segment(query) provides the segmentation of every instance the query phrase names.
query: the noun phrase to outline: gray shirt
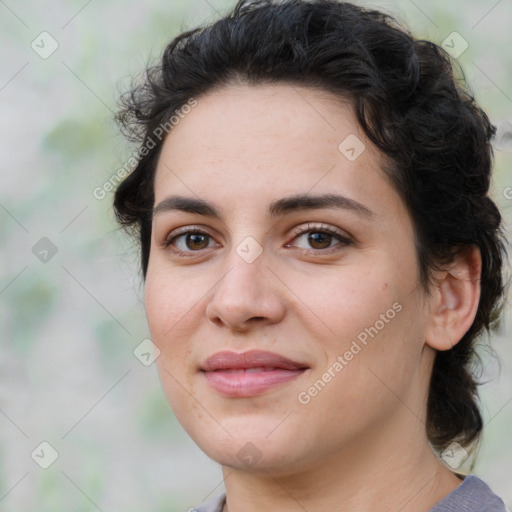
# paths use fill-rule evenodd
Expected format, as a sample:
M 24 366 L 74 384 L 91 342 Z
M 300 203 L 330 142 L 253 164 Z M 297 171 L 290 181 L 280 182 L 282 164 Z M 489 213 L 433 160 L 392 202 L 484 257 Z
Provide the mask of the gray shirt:
M 507 512 L 504 502 L 497 496 L 490 489 L 481 479 L 474 475 L 469 475 L 464 478 L 462 483 L 429 511 L 432 512 Z M 225 502 L 225 493 L 194 509 L 190 512 L 221 512 Z

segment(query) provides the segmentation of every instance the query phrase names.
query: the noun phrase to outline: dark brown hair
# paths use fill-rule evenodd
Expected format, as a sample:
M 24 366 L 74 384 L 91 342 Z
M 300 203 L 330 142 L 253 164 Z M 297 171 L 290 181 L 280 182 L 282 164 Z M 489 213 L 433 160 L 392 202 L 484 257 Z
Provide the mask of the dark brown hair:
M 433 446 L 439 450 L 455 440 L 465 447 L 480 436 L 482 421 L 477 401 L 477 381 L 471 367 L 475 360 L 475 343 L 485 329 L 490 330 L 497 323 L 503 303 L 504 289 L 502 270 L 505 252 L 500 213 L 488 195 L 491 177 L 492 153 L 490 142 L 495 130 L 472 96 L 455 76 L 449 55 L 434 43 L 414 38 L 388 15 L 346 3 L 329 0 L 289 1 L 240 1 L 232 12 L 210 25 L 183 33 L 168 45 L 159 64 L 147 69 L 143 80 L 126 95 L 117 118 L 126 135 L 146 149 L 157 131 L 189 100 L 215 88 L 239 81 L 250 84 L 283 82 L 317 88 L 350 100 L 362 129 L 390 163 L 384 170 L 409 209 L 414 223 L 418 261 L 422 285 L 428 292 L 433 270 L 450 261 L 458 250 L 477 245 L 482 255 L 481 296 L 474 323 L 461 340 L 450 350 L 437 353 L 430 385 L 427 410 L 427 434 Z M 115 194 L 114 207 L 118 221 L 139 238 L 141 253 L 141 268 L 145 279 L 149 258 L 155 169 L 164 138 L 160 138 L 152 149 L 141 154 L 136 168 L 119 186 Z

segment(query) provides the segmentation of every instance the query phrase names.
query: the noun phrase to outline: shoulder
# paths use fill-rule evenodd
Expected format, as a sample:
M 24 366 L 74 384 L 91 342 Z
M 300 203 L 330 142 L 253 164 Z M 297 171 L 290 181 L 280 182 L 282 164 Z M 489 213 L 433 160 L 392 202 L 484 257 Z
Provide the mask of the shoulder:
M 189 509 L 189 512 L 221 512 L 224 506 L 225 502 L 225 492 L 215 498 L 195 508 Z
M 461 484 L 435 506 L 430 512 L 507 512 L 504 502 L 494 493 L 486 483 L 475 475 L 470 474 L 466 476 Z
M 494 494 L 488 485 L 482 480 L 474 475 L 467 475 L 460 485 L 433 508 L 429 512 L 509 512 L 501 498 Z M 190 510 L 190 512 L 221 512 L 225 502 L 225 492 L 215 498 L 201 505 Z

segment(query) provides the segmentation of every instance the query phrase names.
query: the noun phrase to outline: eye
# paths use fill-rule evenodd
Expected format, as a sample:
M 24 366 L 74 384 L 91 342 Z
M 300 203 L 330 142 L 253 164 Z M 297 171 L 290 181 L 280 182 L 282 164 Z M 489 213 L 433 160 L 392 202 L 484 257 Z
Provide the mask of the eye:
M 174 251 L 178 253 L 186 253 L 197 252 L 217 245 L 209 234 L 196 228 L 185 228 L 177 233 L 175 232 L 171 233 L 164 243 L 164 247 L 168 247 L 172 246 Z
M 293 239 L 293 245 L 303 250 L 310 251 L 313 249 L 316 252 L 325 251 L 328 249 L 339 249 L 352 243 L 349 239 L 340 232 L 334 229 L 324 225 L 320 226 L 312 226 L 308 225 L 307 229 L 303 229 L 296 233 Z M 288 247 L 292 246 L 292 242 L 285 246 Z

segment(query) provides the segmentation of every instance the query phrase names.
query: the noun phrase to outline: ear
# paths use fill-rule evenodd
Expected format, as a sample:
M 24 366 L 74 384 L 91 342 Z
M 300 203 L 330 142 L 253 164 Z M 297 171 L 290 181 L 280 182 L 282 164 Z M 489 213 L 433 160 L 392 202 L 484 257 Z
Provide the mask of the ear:
M 480 250 L 475 245 L 461 250 L 456 254 L 454 261 L 436 275 L 437 282 L 432 291 L 430 299 L 431 303 L 429 323 L 426 334 L 426 344 L 433 348 L 442 351 L 450 349 L 459 342 L 472 325 L 478 308 L 480 296 L 480 283 L 482 263 Z

